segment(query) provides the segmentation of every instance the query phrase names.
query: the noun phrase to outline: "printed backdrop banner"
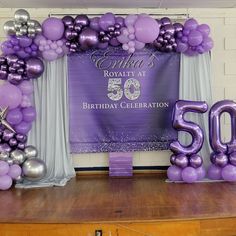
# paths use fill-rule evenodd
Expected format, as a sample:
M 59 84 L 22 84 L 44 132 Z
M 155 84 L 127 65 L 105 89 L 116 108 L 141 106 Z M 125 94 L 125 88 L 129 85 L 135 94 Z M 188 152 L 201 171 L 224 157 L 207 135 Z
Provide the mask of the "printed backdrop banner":
M 77 54 L 74 54 L 68 57 L 69 90 L 70 112 L 70 141 L 72 153 L 97 152 L 140 151 L 159 150 L 168 149 L 170 143 L 178 137 L 172 126 L 171 122 L 172 110 L 175 102 L 178 98 L 179 90 L 179 79 L 180 57 L 178 53 L 161 53 L 151 48 L 146 48 L 140 51 L 130 55 L 125 51 L 120 48 L 109 48 L 105 50 L 92 50 Z

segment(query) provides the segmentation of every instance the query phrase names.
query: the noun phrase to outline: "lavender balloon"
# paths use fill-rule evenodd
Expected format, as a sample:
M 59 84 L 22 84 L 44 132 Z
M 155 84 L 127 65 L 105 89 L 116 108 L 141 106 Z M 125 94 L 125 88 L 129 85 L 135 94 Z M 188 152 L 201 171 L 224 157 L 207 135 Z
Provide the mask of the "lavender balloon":
M 0 176 L 2 176 L 7 174 L 9 170 L 9 166 L 7 162 L 3 161 L 0 161 Z
M 103 15 L 102 15 L 99 20 L 99 25 L 101 29 L 106 31 L 110 25 L 111 26 L 114 25 L 116 23 L 115 20 L 115 15 L 112 13 L 107 13 Z
M 0 190 L 8 190 L 12 185 L 12 178 L 7 175 L 3 175 L 5 176 L 0 176 Z
M 182 178 L 184 182 L 189 183 L 193 183 L 197 181 L 198 179 L 198 175 L 196 169 L 192 167 L 186 167 L 182 172 Z
M 64 25 L 61 19 L 59 19 L 55 17 L 51 17 L 44 20 L 44 22 L 42 24 L 43 34 L 47 39 L 54 40 L 58 40 L 62 38 L 63 37 L 64 29 Z
M 227 181 L 231 182 L 236 181 L 236 167 L 233 165 L 229 165 L 231 164 L 227 165 L 222 169 L 222 178 L 226 181 Z
M 9 111 L 6 118 L 9 124 L 14 125 L 18 124 L 22 121 L 23 117 L 21 110 L 18 108 L 14 109 L 13 109 Z
M 206 170 L 204 166 L 203 165 L 200 167 L 195 169 L 197 173 L 198 179 L 196 180 L 201 180 L 205 178 L 206 174 Z
M 169 180 L 174 181 L 181 181 L 182 179 L 181 172 L 182 174 L 182 169 L 174 165 L 172 166 L 170 166 L 167 171 L 167 175 Z
M 207 173 L 208 178 L 214 180 L 218 180 L 222 179 L 221 172 L 221 168 L 213 164 L 209 166 Z

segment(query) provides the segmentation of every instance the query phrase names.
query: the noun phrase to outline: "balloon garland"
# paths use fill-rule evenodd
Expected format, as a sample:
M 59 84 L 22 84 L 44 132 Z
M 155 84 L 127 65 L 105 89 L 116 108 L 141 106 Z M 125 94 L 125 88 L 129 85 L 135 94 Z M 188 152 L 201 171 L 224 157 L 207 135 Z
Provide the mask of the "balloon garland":
M 105 49 L 109 46 L 115 47 L 120 46 L 128 53 L 133 53 L 137 50 L 144 48 L 147 44 L 162 52 L 180 52 L 190 56 L 194 56 L 211 50 L 213 46 L 213 40 L 209 37 L 210 29 L 207 24 L 199 25 L 195 19 L 188 19 L 183 26 L 181 23 L 173 23 L 169 18 L 165 17 L 159 20 L 154 19 L 147 14 L 129 15 L 124 18 L 111 13 L 107 13 L 99 17 L 90 18 L 85 15 L 78 15 L 74 18 L 68 15 L 60 19 L 55 17 L 51 17 L 44 20 L 41 26 L 38 21 L 30 19 L 30 15 L 25 9 L 18 9 L 14 15 L 14 19 L 6 22 L 3 27 L 8 37 L 6 41 L 1 44 L 2 56 L 0 56 L 0 79 L 5 82 L 0 88 L 0 189 L 5 190 L 11 187 L 13 181 L 20 181 L 24 178 L 32 181 L 36 181 L 44 177 L 46 173 L 46 168 L 45 163 L 37 158 L 37 150 L 35 147 L 26 145 L 27 139 L 27 134 L 31 128 L 32 124 L 36 117 L 36 111 L 31 102 L 31 98 L 33 91 L 32 79 L 36 79 L 40 77 L 44 70 L 44 65 L 43 61 L 53 61 L 67 54 L 76 53 L 94 48 Z

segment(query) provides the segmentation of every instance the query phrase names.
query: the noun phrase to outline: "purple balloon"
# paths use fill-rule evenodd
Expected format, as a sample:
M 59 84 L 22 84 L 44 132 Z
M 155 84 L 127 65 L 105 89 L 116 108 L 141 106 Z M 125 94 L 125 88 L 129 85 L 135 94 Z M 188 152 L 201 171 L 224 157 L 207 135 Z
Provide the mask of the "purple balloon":
M 13 85 L 9 83 L 4 83 L 0 88 L 0 107 L 9 107 L 9 109 L 13 109 L 19 106 L 21 102 L 22 98 L 22 94 L 19 88 L 14 85 Z
M 18 41 L 19 41 L 19 45 L 22 47 L 29 47 L 32 43 L 33 41 L 31 40 L 33 39 L 26 36 L 19 36 L 21 37 L 17 37 Z
M 194 155 L 191 155 L 189 160 L 190 166 L 194 168 L 198 168 L 202 166 L 203 162 L 202 157 L 196 154 L 192 154 Z
M 23 134 L 27 134 L 30 130 L 32 127 L 31 123 L 30 123 L 23 121 L 22 122 L 15 126 L 15 131 L 18 133 Z
M 4 71 L 0 69 L 0 79 L 2 80 L 6 80 L 8 76 L 8 72 L 6 71 Z
M 34 89 L 32 81 L 27 81 L 25 80 L 21 82 L 18 86 L 19 89 L 20 87 L 20 89 L 22 93 L 22 94 L 27 95 L 29 95 L 33 93 Z
M 99 31 L 100 30 L 99 21 L 100 18 L 99 17 L 95 17 L 91 19 L 90 22 L 90 28 L 94 30 Z
M 209 37 L 205 37 L 207 38 L 203 38 L 202 46 L 205 52 L 206 52 L 210 51 L 213 47 L 214 45 L 213 40 Z
M 24 150 L 26 145 L 25 143 L 18 143 L 17 148 L 18 149 Z
M 18 57 L 15 55 L 7 55 L 6 58 L 8 65 L 10 65 L 18 61 Z
M 198 24 L 198 23 L 195 19 L 191 18 L 192 19 L 188 19 L 184 24 L 184 30 L 185 28 L 191 30 L 195 30 L 197 28 Z
M 226 165 L 222 170 L 221 175 L 222 173 L 222 178 L 226 181 L 227 181 L 231 182 L 236 181 L 236 166 L 232 165 L 228 164 L 230 165 Z
M 175 29 L 173 25 L 171 24 L 167 24 L 169 25 L 166 25 L 162 28 L 164 29 L 166 33 L 168 33 L 173 36 L 175 32 Z
M 48 39 L 53 40 L 58 40 L 62 38 L 63 37 L 64 29 L 64 25 L 61 19 L 59 19 L 55 17 L 51 17 L 44 20 L 44 22 L 42 24 L 43 35 Z
M 6 175 L 2 176 L 0 176 L 0 190 L 8 190 L 12 185 L 12 178 L 10 176 Z
M 2 176 L 7 174 L 9 170 L 9 166 L 7 162 L 3 161 L 0 161 L 0 176 Z
M 62 23 L 63 22 L 65 26 L 73 25 L 74 23 L 74 18 L 70 16 L 66 15 L 68 16 L 64 16 L 62 19 Z
M 182 179 L 181 172 L 182 174 L 182 169 L 174 165 L 173 165 L 169 167 L 167 171 L 167 175 L 169 180 L 174 181 L 181 181 Z
M 130 26 L 134 26 L 134 25 L 138 18 L 138 15 L 132 14 L 129 15 L 125 17 L 127 18 L 124 19 L 124 22 L 125 26 L 128 26 L 126 27 Z
M 228 159 L 227 155 L 226 155 L 223 153 L 218 153 L 220 154 L 216 154 L 215 157 L 215 162 L 214 164 L 222 168 L 223 167 L 225 167 L 228 163 Z
M 33 79 L 40 77 L 44 71 L 44 65 L 42 61 L 38 58 L 31 58 L 26 61 L 26 70 L 27 76 L 28 78 Z
M 192 167 L 185 167 L 187 168 L 183 169 L 182 174 L 182 178 L 184 182 L 189 183 L 193 183 L 197 181 L 198 179 L 198 175 L 196 169 Z
M 236 122 L 236 104 L 234 101 L 228 100 L 223 100 L 214 104 L 211 108 L 209 114 L 209 138 L 210 144 L 214 152 L 222 153 L 226 153 L 228 149 L 229 154 L 235 150 L 236 150 L 236 126 L 235 128 Z M 231 120 L 231 131 L 232 129 L 231 135 L 231 139 L 228 143 L 224 143 L 221 141 L 220 126 L 220 118 L 222 114 L 222 113 L 226 112 L 230 114 Z
M 23 120 L 26 122 L 33 122 L 35 120 L 36 116 L 36 112 L 35 107 L 28 107 L 23 109 L 22 108 Z
M 18 124 L 22 121 L 23 117 L 21 110 L 18 108 L 14 109 L 13 109 L 8 112 L 6 119 L 7 120 L 9 124 L 14 125 Z
M 176 156 L 175 161 L 175 165 L 183 169 L 184 168 L 188 166 L 189 161 L 187 156 L 183 154 L 180 154 Z
M 203 40 L 203 36 L 202 33 L 196 30 L 191 30 L 188 36 L 188 41 L 189 45 L 193 46 L 197 46 L 201 44 Z
M 50 50 L 43 51 L 42 54 L 43 59 L 45 59 L 47 61 L 53 61 L 57 59 L 58 57 L 58 55 L 55 50 L 49 49 Z
M 116 25 L 117 24 L 119 24 L 122 28 L 124 25 L 124 18 L 119 16 L 115 18 Z
M 109 46 L 108 42 L 102 43 L 99 42 L 97 46 L 99 49 L 105 49 Z
M 119 46 L 120 44 L 120 42 L 116 39 L 118 38 L 113 38 L 109 41 L 110 45 L 111 45 L 115 47 Z
M 10 147 L 12 147 L 17 146 L 18 142 L 15 138 L 11 138 L 8 143 L 9 143 Z
M 74 24 L 79 24 L 83 26 L 88 26 L 89 24 L 89 19 L 87 15 L 81 14 L 82 15 L 77 15 L 74 21 L 76 23 Z
M 176 51 L 179 52 L 183 53 L 184 52 L 188 49 L 188 44 L 184 43 L 180 41 L 179 42 L 178 40 L 177 45 Z
M 198 179 L 199 180 L 201 180 L 205 178 L 206 174 L 206 170 L 204 166 L 203 165 L 200 167 L 195 169 L 197 173 Z
M 23 78 L 21 74 L 13 73 L 9 73 L 7 78 L 10 83 L 16 85 L 18 85 L 21 81 L 22 83 Z
M 97 45 L 99 41 L 98 37 L 98 33 L 94 30 L 89 28 L 85 28 L 81 33 L 79 36 L 79 42 L 81 46 L 81 48 L 85 50 L 89 48 L 97 46 Z
M 176 130 L 188 132 L 192 137 L 192 142 L 191 144 L 187 146 L 183 146 L 179 141 L 175 141 L 170 144 L 170 149 L 175 153 L 191 154 L 199 152 L 202 146 L 204 139 L 203 132 L 201 128 L 196 124 L 192 122 L 184 120 L 185 113 L 190 112 L 199 113 L 203 113 L 207 111 L 208 107 L 206 103 L 207 102 L 203 102 L 189 101 L 180 100 L 176 102 L 173 114 L 173 126 Z
M 20 166 L 16 164 L 14 164 L 10 166 L 8 174 L 12 179 L 16 179 L 21 175 L 22 171 L 22 170 Z
M 209 25 L 205 24 L 200 24 L 202 25 L 198 25 L 197 30 L 202 33 L 203 36 L 208 36 L 210 33 L 210 29 Z
M 99 25 L 101 29 L 106 31 L 107 30 L 109 26 L 113 26 L 116 22 L 115 21 L 115 15 L 112 13 L 107 13 L 103 15 L 102 15 L 99 20 Z
M 213 164 L 209 166 L 207 173 L 208 178 L 214 180 L 218 180 L 222 179 L 221 172 L 221 168 Z
M 151 43 L 158 37 L 159 33 L 159 28 L 158 24 L 155 19 L 154 19 L 150 17 L 140 17 L 142 18 L 138 18 L 138 19 L 135 23 L 134 28 L 135 26 L 135 35 L 137 40 L 144 43 Z

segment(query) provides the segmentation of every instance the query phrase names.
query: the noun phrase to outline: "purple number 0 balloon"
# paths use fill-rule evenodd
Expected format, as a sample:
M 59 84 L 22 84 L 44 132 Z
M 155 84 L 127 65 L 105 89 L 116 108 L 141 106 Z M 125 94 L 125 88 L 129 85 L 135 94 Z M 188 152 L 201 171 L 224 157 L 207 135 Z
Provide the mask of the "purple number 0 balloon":
M 236 151 L 236 103 L 230 100 L 224 100 L 216 103 L 211 107 L 209 117 L 209 130 L 210 144 L 214 152 L 223 153 L 232 153 L 230 152 Z M 231 120 L 231 138 L 230 142 L 226 143 L 222 143 L 221 141 L 220 128 L 220 118 L 222 114 L 222 113 L 226 112 L 230 114 Z
M 199 113 L 203 113 L 207 111 L 208 110 L 208 106 L 206 102 L 188 101 L 180 100 L 176 102 L 173 114 L 173 126 L 176 130 L 180 131 L 184 131 L 190 133 L 192 137 L 192 142 L 190 145 L 186 146 L 181 145 L 179 141 L 175 141 L 170 144 L 170 147 L 171 151 L 178 154 L 181 153 L 190 155 L 191 154 L 196 153 L 201 149 L 204 139 L 204 137 L 202 129 L 196 124 L 190 121 L 186 121 L 184 118 L 185 113 L 190 112 Z

